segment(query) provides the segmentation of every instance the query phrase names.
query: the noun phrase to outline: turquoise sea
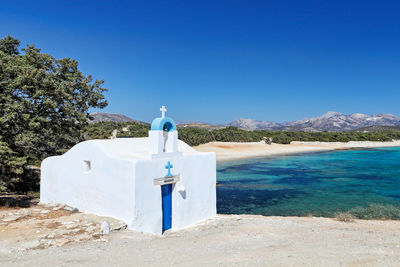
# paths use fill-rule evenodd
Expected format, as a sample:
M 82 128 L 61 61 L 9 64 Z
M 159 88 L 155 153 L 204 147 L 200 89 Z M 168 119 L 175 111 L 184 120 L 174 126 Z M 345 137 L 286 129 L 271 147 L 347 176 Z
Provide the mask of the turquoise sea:
M 250 159 L 218 164 L 217 169 L 217 207 L 218 213 L 227 214 L 254 214 L 287 216 L 291 215 L 300 216 L 310 215 L 331 217 L 336 211 L 346 211 L 357 206 L 365 206 L 372 203 L 398 205 L 400 204 L 400 147 L 395 148 L 381 148 L 339 151 L 297 155 Z

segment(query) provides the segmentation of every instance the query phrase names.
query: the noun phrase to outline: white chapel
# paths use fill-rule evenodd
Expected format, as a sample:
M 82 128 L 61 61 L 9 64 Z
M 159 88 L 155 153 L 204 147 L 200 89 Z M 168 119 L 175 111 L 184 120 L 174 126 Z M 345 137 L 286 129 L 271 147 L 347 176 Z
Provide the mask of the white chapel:
M 179 139 L 176 125 L 173 119 L 165 116 L 166 110 L 164 106 L 160 110 L 163 115 L 153 120 L 148 138 L 119 138 L 107 140 L 91 140 L 79 143 L 63 155 L 46 158 L 42 163 L 41 170 L 40 202 L 65 204 L 77 208 L 81 211 L 99 215 L 112 217 L 125 221 L 130 229 L 143 232 L 160 234 L 169 229 L 177 230 L 188 226 L 216 215 L 216 162 L 215 153 L 209 152 L 198 152 Z

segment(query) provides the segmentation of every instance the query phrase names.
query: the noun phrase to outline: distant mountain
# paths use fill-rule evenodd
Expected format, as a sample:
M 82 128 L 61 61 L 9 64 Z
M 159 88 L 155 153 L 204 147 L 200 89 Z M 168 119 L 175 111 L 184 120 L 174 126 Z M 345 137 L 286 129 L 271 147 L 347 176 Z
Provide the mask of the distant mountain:
M 88 122 L 91 123 L 99 122 L 103 121 L 122 122 L 134 122 L 147 124 L 145 122 L 134 120 L 131 118 L 121 114 L 106 113 L 98 112 L 94 112 L 96 113 L 91 113 L 90 116 L 94 119 Z
M 193 127 L 207 129 L 220 129 L 228 126 L 232 126 L 247 130 L 258 130 L 281 131 L 305 131 L 309 132 L 332 131 L 348 131 L 352 130 L 367 131 L 380 131 L 381 128 L 375 128 L 378 127 L 384 127 L 381 129 L 389 129 L 382 126 L 393 127 L 400 127 L 400 117 L 390 114 L 384 114 L 368 115 L 360 113 L 354 113 L 349 115 L 345 115 L 338 112 L 330 111 L 321 116 L 313 118 L 307 118 L 290 122 L 279 123 L 268 121 L 261 121 L 257 120 L 240 118 L 226 125 L 216 125 L 198 122 L 191 122 L 179 123 L 177 127 Z M 89 123 L 102 121 L 125 122 L 135 122 L 145 124 L 149 124 L 144 122 L 135 120 L 124 115 L 108 113 L 97 112 L 89 115 L 95 119 Z M 376 127 L 374 128 L 367 128 L 369 127 Z
M 227 126 L 232 126 L 248 130 L 254 130 L 265 129 L 272 130 L 276 128 L 279 128 L 283 125 L 273 122 L 265 121 L 261 121 L 249 119 L 240 118 L 228 124 Z
M 181 122 L 183 123 L 179 123 L 176 125 L 180 128 L 190 127 L 206 129 L 212 130 L 217 129 L 225 128 L 227 126 L 215 125 L 206 123 L 198 122 Z
M 329 131 L 344 131 L 355 130 L 363 127 L 374 126 L 400 126 L 400 117 L 390 114 L 383 114 L 369 115 L 358 113 L 347 115 L 337 112 L 330 111 L 321 116 L 313 118 L 307 118 L 297 121 L 282 123 L 277 123 L 266 121 L 260 121 L 249 119 L 238 119 L 228 125 L 248 130 L 264 130 L 279 131 L 283 130 L 292 131 L 306 131 L 310 132 Z

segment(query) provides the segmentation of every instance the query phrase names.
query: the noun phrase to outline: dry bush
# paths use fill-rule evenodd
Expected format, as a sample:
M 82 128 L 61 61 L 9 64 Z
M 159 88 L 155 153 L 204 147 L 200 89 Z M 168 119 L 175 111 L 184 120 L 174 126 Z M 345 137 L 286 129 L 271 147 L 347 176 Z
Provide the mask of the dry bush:
M 352 222 L 356 219 L 355 218 L 351 213 L 347 212 L 337 212 L 335 213 L 335 217 L 338 221 L 347 222 Z
M 377 204 L 369 204 L 368 206 L 364 207 L 356 207 L 350 210 L 349 212 L 359 219 L 364 219 L 393 220 L 400 220 L 400 206 L 387 205 Z

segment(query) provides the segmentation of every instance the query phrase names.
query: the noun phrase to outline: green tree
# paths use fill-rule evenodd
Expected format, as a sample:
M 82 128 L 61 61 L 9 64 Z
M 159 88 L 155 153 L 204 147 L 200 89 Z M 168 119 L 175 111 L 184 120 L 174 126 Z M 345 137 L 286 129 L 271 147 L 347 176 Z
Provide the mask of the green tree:
M 0 181 L 0 192 L 7 189 L 11 190 L 15 189 L 15 186 L 19 184 L 21 181 L 22 174 L 24 173 L 24 167 L 26 167 L 26 157 L 20 157 L 13 151 L 8 147 L 7 143 L 1 141 L 0 137 L 0 172 L 1 176 Z
M 93 80 L 90 75 L 86 76 L 78 69 L 78 61 L 68 58 L 57 59 L 50 55 L 43 53 L 31 44 L 20 50 L 20 41 L 10 36 L 0 39 L 0 135 L 2 140 L 0 163 L 0 184 L 10 190 L 26 191 L 31 188 L 25 188 L 33 177 L 28 177 L 27 164 L 37 164 L 45 157 L 61 153 L 83 139 L 83 132 L 87 125 L 89 115 L 88 111 L 89 107 L 104 108 L 107 104 L 103 94 L 108 89 L 102 88 L 103 80 Z M 19 167 L 12 166 L 14 163 L 19 166 L 23 166 L 24 171 L 20 171 Z M 11 180 L 9 170 L 16 170 L 13 175 Z M 15 181 L 6 183 L 3 181 Z M 10 161 L 11 155 L 14 160 Z

